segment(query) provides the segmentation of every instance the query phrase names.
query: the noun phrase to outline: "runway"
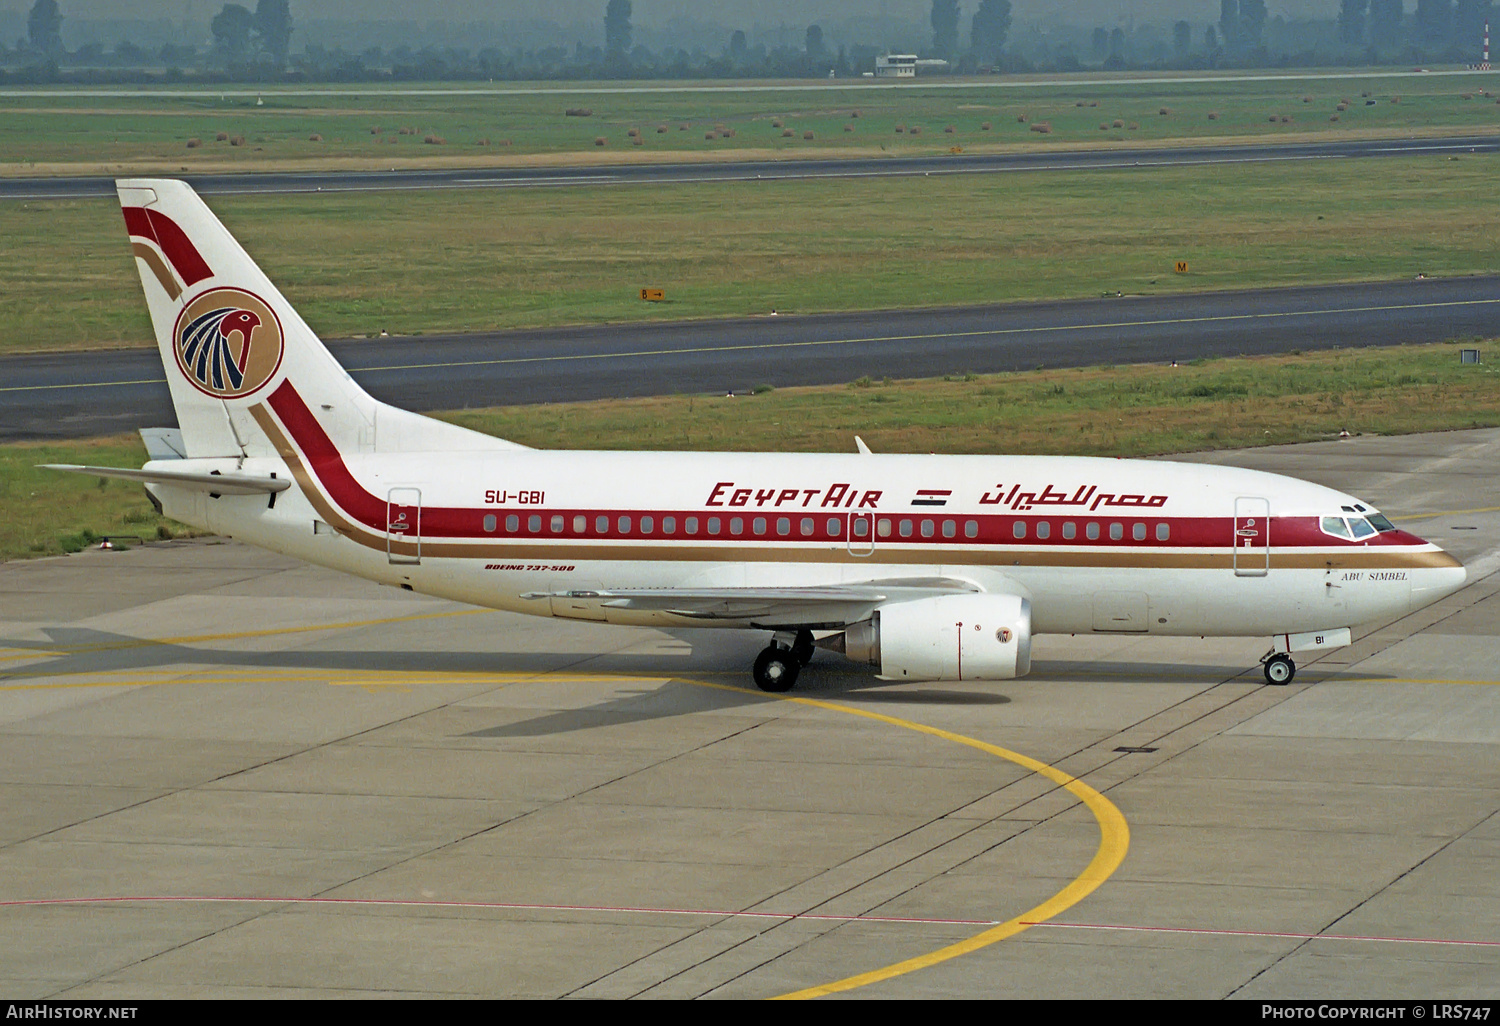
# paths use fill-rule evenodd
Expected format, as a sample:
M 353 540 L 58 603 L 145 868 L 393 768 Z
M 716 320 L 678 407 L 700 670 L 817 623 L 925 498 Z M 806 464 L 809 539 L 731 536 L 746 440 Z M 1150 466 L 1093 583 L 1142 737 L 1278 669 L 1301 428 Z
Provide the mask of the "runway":
M 991 684 L 882 684 L 853 664 L 821 652 L 785 700 L 747 689 L 758 634 L 635 630 L 478 611 L 341 577 L 230 543 L 203 540 L 0 565 L 0 991 L 20 1000 L 306 997 L 754 998 L 835 993 L 866 997 L 1494 1000 L 1500 990 L 1500 677 L 1500 430 L 1329 442 L 1205 455 L 1202 460 L 1292 473 L 1358 493 L 1470 565 L 1470 586 L 1420 613 L 1357 631 L 1355 645 L 1303 662 L 1291 687 L 1260 684 L 1261 641 L 1102 636 L 1038 638 L 1030 678 Z
M 415 170 L 274 172 L 179 175 L 202 195 L 492 188 L 514 188 L 640 185 L 673 183 L 976 174 L 1198 166 L 1260 162 L 1380 158 L 1434 154 L 1489 153 L 1500 151 L 1500 135 L 1400 138 L 1163 147 L 1095 147 L 1091 149 L 942 155 L 922 157 L 856 157 L 821 160 L 782 160 L 615 164 Z M 68 199 L 115 196 L 114 178 L 102 176 L 0 178 L 0 199 L 23 200 Z
M 1500 275 L 1264 290 L 934 309 L 760 318 L 335 342 L 329 348 L 361 385 L 378 398 L 406 409 L 429 410 L 686 393 L 742 392 L 764 383 L 778 387 L 845 383 L 864 376 L 906 378 L 1100 364 L 1152 362 L 1340 347 L 1500 337 Z M 85 361 L 73 353 L 0 358 L 0 441 L 91 436 L 175 423 L 159 355 L 144 349 L 92 352 Z

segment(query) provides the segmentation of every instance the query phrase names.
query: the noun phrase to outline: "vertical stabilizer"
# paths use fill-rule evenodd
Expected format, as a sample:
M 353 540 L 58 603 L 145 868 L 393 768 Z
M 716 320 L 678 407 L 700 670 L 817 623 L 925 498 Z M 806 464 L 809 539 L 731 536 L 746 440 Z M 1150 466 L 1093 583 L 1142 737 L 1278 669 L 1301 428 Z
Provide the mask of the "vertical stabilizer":
M 266 406 L 304 410 L 338 453 L 505 449 L 519 446 L 378 403 L 359 387 L 188 184 L 174 180 L 117 180 L 117 189 L 177 414 L 185 457 L 272 457 L 279 453 L 259 422 Z
M 306 405 L 319 412 L 326 431 L 345 452 L 373 449 L 376 404 L 344 371 L 287 301 L 190 187 L 176 180 L 120 180 L 117 187 L 188 457 L 269 456 L 276 454 L 248 411 L 249 407 L 262 400 L 283 381 L 293 380 Z

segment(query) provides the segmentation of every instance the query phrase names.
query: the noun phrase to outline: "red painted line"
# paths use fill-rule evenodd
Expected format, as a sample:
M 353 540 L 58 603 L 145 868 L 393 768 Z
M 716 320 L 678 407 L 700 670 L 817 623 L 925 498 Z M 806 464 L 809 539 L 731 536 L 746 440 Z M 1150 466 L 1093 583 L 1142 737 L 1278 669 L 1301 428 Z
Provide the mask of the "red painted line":
M 185 232 L 169 217 L 157 211 L 142 207 L 121 207 L 130 235 L 155 242 L 187 287 L 212 276 L 212 272 Z
M 1419 938 L 1364 935 L 1315 934 L 1271 931 L 1217 930 L 1152 926 L 1136 926 L 1105 924 L 1062 923 L 1049 921 L 1023 923 L 1029 927 L 1045 927 L 1065 929 L 1178 934 L 1201 936 L 1247 937 L 1305 940 L 1331 940 L 1434 945 L 1500 947 L 1500 940 L 1469 940 L 1434 938 Z
M 981 920 L 863 916 L 837 916 L 808 913 L 781 913 L 674 908 L 594 906 L 578 905 L 381 899 L 296 897 L 164 896 L 104 896 L 0 901 L 0 908 L 102 904 L 150 903 L 295 904 L 314 904 L 422 908 L 445 908 L 517 911 L 544 911 L 676 915 L 856 923 L 861 922 L 891 924 L 985 926 L 997 925 L 995 920 Z

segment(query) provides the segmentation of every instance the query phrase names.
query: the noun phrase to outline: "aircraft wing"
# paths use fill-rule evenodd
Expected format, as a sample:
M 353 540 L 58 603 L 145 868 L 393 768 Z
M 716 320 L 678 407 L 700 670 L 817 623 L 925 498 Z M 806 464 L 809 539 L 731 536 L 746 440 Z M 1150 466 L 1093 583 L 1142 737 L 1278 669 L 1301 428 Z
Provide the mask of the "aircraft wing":
M 883 604 L 938 595 L 980 591 L 973 582 L 947 578 L 900 578 L 891 580 L 801 587 L 702 587 L 643 589 L 583 590 L 525 593 L 524 598 L 582 602 L 608 609 L 666 612 L 689 619 L 705 621 L 726 620 L 745 621 L 764 626 L 837 628 L 866 619 Z

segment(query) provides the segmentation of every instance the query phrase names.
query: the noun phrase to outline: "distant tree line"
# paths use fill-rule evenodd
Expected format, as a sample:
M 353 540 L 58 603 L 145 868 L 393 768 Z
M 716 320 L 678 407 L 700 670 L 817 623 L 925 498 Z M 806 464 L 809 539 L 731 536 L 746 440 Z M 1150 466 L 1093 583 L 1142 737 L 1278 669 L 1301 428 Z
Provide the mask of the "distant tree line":
M 202 46 L 171 43 L 149 50 L 124 40 L 108 50 L 95 42 L 68 52 L 63 41 L 64 16 L 57 0 L 35 0 L 26 19 L 27 35 L 12 48 L 0 43 L 0 82 L 293 81 L 539 80 L 847 77 L 873 72 L 876 56 L 887 49 L 869 44 L 829 47 L 820 24 L 807 25 L 802 45 L 750 43 L 743 29 L 731 30 L 718 53 L 661 46 L 655 50 L 634 44 L 632 0 L 603 0 L 603 45 L 464 49 L 427 46 L 374 47 L 355 53 L 338 46 L 306 45 L 293 51 L 295 25 L 288 0 L 256 0 L 254 7 L 226 2 L 210 22 L 211 41 Z M 967 74 L 992 72 L 1278 66 L 1478 60 L 1482 26 L 1492 17 L 1495 0 L 1341 0 L 1336 18 L 1291 20 L 1268 16 L 1266 0 L 1220 0 L 1219 20 L 1210 24 L 1139 25 L 1132 30 L 1055 27 L 1046 34 L 1031 26 L 1014 35 L 1010 0 L 978 0 L 968 15 L 959 0 L 931 0 L 931 47 L 921 55 L 947 60 L 947 70 Z

